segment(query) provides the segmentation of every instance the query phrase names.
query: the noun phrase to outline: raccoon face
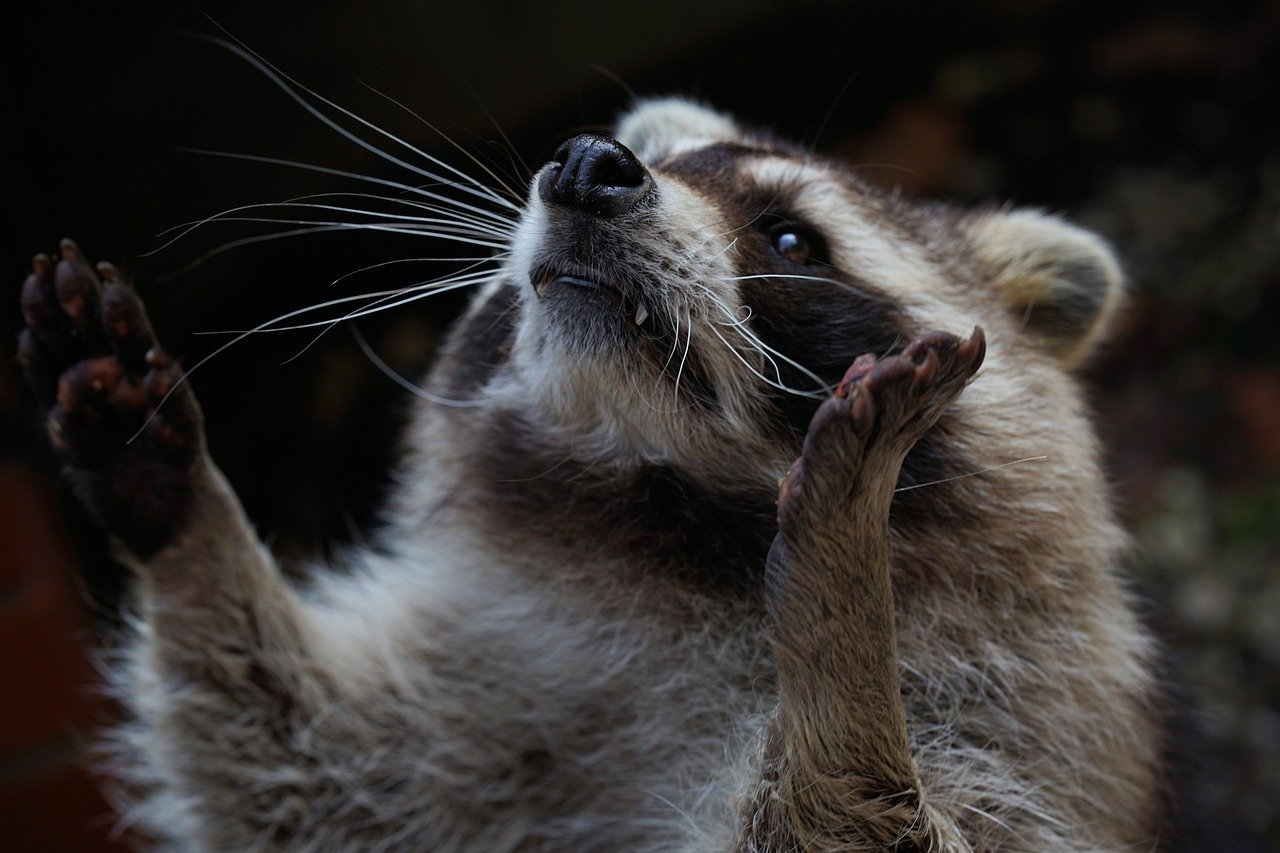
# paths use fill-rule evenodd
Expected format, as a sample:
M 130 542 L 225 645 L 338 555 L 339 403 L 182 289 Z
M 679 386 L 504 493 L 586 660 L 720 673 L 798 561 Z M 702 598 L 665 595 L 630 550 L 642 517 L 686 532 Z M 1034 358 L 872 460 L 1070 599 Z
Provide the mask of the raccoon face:
M 705 455 L 709 448 L 733 441 L 772 472 L 790 461 L 810 417 L 853 359 L 864 352 L 888 353 L 930 328 L 965 335 L 978 323 L 987 328 L 996 373 L 1002 370 L 1001 350 L 1060 371 L 1081 361 L 1099 338 L 1118 300 L 1120 273 L 1108 249 L 1095 237 L 1054 219 L 1029 212 L 964 213 L 941 206 L 918 207 L 871 187 L 846 169 L 684 100 L 643 102 L 619 122 L 615 137 L 584 135 L 567 141 L 536 175 L 505 274 L 515 291 L 516 320 L 509 354 L 514 383 L 544 418 L 600 452 L 668 463 Z

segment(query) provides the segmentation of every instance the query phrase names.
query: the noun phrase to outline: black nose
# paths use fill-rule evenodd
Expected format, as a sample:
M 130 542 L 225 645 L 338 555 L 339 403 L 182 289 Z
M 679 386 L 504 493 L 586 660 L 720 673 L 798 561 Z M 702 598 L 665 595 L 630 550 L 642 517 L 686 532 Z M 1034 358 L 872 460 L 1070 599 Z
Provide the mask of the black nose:
M 566 141 L 555 151 L 553 168 L 543 175 L 539 183 L 539 196 L 546 203 L 575 208 L 603 218 L 615 217 L 635 208 L 651 189 L 652 180 L 642 163 L 622 144 L 610 138 L 594 134 L 581 134 Z

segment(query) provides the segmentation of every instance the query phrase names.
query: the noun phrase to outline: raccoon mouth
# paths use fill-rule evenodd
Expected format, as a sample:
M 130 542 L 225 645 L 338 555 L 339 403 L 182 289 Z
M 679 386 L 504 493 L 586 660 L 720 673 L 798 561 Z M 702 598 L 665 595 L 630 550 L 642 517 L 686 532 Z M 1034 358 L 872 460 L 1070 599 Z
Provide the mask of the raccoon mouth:
M 562 295 L 566 298 L 578 298 L 586 296 L 597 301 L 603 300 L 608 306 L 630 314 L 636 326 L 641 326 L 649 319 L 649 311 L 642 303 L 629 297 L 613 282 L 589 276 L 585 271 L 572 265 L 545 263 L 534 269 L 530 276 L 530 281 L 539 300 Z

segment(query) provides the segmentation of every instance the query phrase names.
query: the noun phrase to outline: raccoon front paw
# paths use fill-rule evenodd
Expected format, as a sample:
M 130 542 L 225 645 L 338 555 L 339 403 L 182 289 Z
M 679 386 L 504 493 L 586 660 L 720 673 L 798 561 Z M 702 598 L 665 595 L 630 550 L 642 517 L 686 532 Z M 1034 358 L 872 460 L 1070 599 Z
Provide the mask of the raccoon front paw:
M 50 441 L 64 461 L 90 510 L 133 552 L 144 559 L 168 543 L 190 506 L 194 466 L 204 449 L 201 413 L 188 386 L 177 383 L 182 374 L 157 343 L 140 299 L 111 263 L 98 263 L 97 277 L 74 242 L 63 239 L 59 261 L 38 253 L 22 289 L 21 301 L 26 327 L 20 332 L 18 357 L 28 380 L 46 413 Z
M 869 353 L 854 361 L 830 398 L 821 405 L 811 421 L 802 453 L 781 483 L 778 505 L 779 523 L 784 531 L 793 525 L 803 506 L 818 498 L 815 491 L 837 497 L 853 495 L 857 482 L 879 479 L 886 482 L 871 486 L 891 494 L 903 458 L 915 442 L 932 426 L 979 369 L 985 355 L 985 336 L 979 327 L 966 339 L 934 331 L 912 342 L 899 354 L 881 358 Z

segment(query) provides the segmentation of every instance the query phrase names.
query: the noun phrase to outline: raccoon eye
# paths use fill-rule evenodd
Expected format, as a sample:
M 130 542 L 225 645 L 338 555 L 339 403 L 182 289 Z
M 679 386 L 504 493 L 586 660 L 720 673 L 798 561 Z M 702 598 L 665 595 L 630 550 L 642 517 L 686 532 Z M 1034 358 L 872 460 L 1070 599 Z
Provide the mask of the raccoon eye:
M 768 230 L 772 249 L 780 257 L 795 264 L 806 265 L 825 262 L 825 252 L 821 239 L 810 230 L 788 222 L 782 222 Z

